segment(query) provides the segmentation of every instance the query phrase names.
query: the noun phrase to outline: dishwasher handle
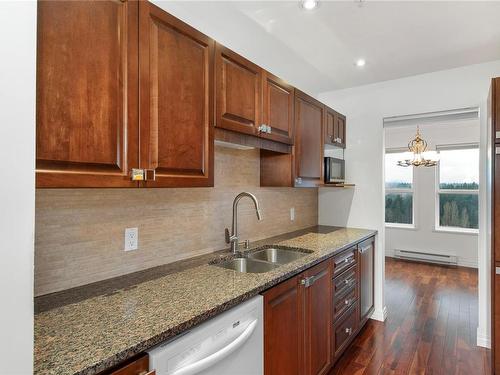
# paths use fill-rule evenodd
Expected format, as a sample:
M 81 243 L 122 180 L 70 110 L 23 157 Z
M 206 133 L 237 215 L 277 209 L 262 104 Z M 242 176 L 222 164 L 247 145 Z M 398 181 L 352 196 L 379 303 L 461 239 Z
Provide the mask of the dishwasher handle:
M 216 363 L 220 361 L 232 353 L 240 347 L 249 339 L 256 327 L 259 319 L 254 319 L 243 332 L 242 334 L 229 344 L 223 348 L 216 352 L 198 361 L 176 370 L 170 374 L 172 375 L 192 375 L 197 374 Z

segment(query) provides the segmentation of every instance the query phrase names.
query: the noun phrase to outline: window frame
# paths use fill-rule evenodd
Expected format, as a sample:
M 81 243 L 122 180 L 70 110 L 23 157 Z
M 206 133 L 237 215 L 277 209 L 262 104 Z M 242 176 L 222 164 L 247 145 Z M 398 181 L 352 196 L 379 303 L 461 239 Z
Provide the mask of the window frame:
M 411 188 L 386 188 L 386 177 L 385 166 L 384 169 L 384 224 L 386 228 L 402 229 L 406 229 L 413 230 L 417 229 L 416 222 L 416 209 L 417 205 L 415 203 L 415 174 L 412 166 L 406 168 L 412 168 Z M 412 195 L 412 224 L 396 223 L 391 223 L 386 221 L 385 212 L 386 212 L 385 201 L 387 194 L 402 194 L 404 193 L 408 193 Z M 395 153 L 403 153 L 408 152 L 408 148 L 386 148 L 384 155 L 384 167 L 385 165 L 385 158 L 386 154 Z
M 434 231 L 437 232 L 451 233 L 470 234 L 477 235 L 479 232 L 479 228 L 466 228 L 447 226 L 440 226 L 440 194 L 447 194 L 460 195 L 458 194 L 474 195 L 478 195 L 478 207 L 479 205 L 479 180 L 478 183 L 478 189 L 442 189 L 440 186 L 440 174 L 441 162 L 440 159 L 436 166 L 435 175 L 435 212 Z M 472 149 L 476 149 L 480 152 L 479 143 L 470 143 L 466 144 L 444 145 L 437 145 L 435 150 L 439 153 L 442 151 Z

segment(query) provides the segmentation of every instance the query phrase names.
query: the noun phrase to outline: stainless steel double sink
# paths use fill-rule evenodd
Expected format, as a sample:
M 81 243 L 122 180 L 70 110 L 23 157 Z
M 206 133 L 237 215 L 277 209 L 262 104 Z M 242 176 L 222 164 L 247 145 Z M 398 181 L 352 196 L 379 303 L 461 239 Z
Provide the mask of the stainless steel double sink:
M 312 252 L 310 251 L 279 247 L 267 247 L 269 248 L 258 249 L 245 254 L 240 257 L 235 258 L 218 263 L 213 264 L 213 265 L 243 273 L 264 273 L 272 270 L 280 266 L 291 262 L 306 256 Z

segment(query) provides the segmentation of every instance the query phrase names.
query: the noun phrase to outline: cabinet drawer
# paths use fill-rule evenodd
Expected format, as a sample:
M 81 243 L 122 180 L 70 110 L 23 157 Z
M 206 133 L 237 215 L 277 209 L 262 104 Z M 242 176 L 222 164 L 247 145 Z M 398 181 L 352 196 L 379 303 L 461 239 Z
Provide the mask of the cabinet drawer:
M 357 303 L 354 303 L 351 307 L 342 318 L 338 322 L 334 324 L 334 333 L 335 343 L 334 347 L 335 353 L 335 357 L 337 357 L 349 343 L 351 338 L 356 333 L 358 320 L 357 317 Z
M 334 269 L 333 274 L 335 276 L 339 275 L 346 270 L 356 263 L 357 246 L 356 246 L 344 251 L 338 255 L 334 257 L 333 264 Z
M 348 290 L 353 287 L 357 287 L 357 267 L 356 265 L 351 268 L 333 279 L 333 284 L 334 296 L 342 295 Z
M 125 365 L 122 365 L 111 370 L 105 371 L 99 375 L 155 375 L 155 370 L 149 371 L 149 355 L 144 355 L 138 359 L 131 362 Z
M 356 293 L 356 288 L 351 286 L 351 289 L 344 291 L 346 292 L 334 297 L 334 308 L 333 311 L 335 321 L 346 311 L 356 303 L 357 298 Z

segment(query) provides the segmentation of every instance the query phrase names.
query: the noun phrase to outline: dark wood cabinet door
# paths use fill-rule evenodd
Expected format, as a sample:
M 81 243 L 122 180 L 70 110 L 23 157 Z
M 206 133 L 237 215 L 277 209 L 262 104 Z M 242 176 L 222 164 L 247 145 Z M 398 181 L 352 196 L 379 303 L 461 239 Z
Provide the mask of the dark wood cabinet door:
M 490 106 L 488 115 L 491 116 L 492 125 L 495 132 L 494 137 L 496 143 L 500 143 L 500 77 L 492 79 L 490 91 L 488 101 Z
M 109 0 L 104 1 L 42 1 L 38 2 L 37 86 L 36 187 L 133 187 L 138 184 L 129 179 L 129 169 L 138 166 L 138 127 L 137 108 L 138 72 L 137 49 L 138 3 Z
M 330 108 L 326 107 L 325 114 L 325 132 L 324 143 L 327 144 L 335 144 L 335 139 L 337 135 L 337 128 L 336 115 L 335 111 L 331 110 Z
M 219 44 L 216 45 L 216 126 L 225 129 L 247 134 L 254 135 L 259 134 L 257 129 L 261 122 L 262 82 L 262 69 L 256 65 L 230 50 Z
M 494 169 L 494 181 L 493 198 L 493 223 L 494 221 L 493 229 L 493 233 L 494 241 L 493 245 L 494 253 L 494 262 L 500 262 L 500 145 L 495 146 Z
M 148 2 L 140 2 L 139 30 L 140 102 L 140 164 L 142 168 L 156 169 L 156 180 L 143 183 L 147 187 L 166 187 L 213 186 L 213 74 L 213 67 L 215 44 L 213 40 Z
M 332 305 L 333 286 L 332 281 L 332 264 L 329 259 L 307 270 L 301 274 L 304 280 L 311 280 L 310 286 L 303 285 L 304 291 L 304 336 L 305 370 L 302 374 L 309 375 L 316 375 L 325 374 L 329 371 L 332 361 L 331 337 L 332 317 L 333 316 Z
M 303 307 L 301 289 L 298 284 L 298 275 L 278 285 L 263 293 L 264 299 L 264 370 L 265 375 L 304 375 L 302 371 L 303 365 L 302 347 L 303 343 L 302 316 L 302 309 Z
M 316 186 L 322 184 L 323 168 L 323 128 L 325 113 L 325 106 L 313 98 L 297 90 L 296 89 L 295 102 L 295 130 L 296 134 L 295 143 L 295 186 L 299 187 Z
M 354 305 L 337 320 L 333 326 L 333 338 L 334 344 L 333 351 L 333 355 L 335 362 L 339 358 L 352 340 L 355 336 L 359 327 L 357 304 L 356 302 Z
M 495 375 L 500 367 L 500 353 L 498 353 L 500 346 L 500 275 L 495 273 L 496 267 L 500 267 L 500 263 L 493 263 L 492 288 L 492 295 L 494 303 L 491 310 L 492 314 L 492 335 L 493 339 L 492 348 L 492 362 L 493 372 Z
M 289 144 L 293 144 L 294 114 L 294 88 L 279 78 L 267 72 L 263 71 L 262 78 L 263 76 L 263 113 L 262 120 L 263 124 L 271 127 L 271 133 L 260 133 L 261 137 Z
M 359 255 L 359 297 L 360 325 L 363 325 L 373 312 L 374 308 L 374 252 L 375 252 L 374 237 L 363 242 L 358 245 Z
M 336 143 L 343 147 L 345 147 L 346 143 L 346 117 L 343 115 L 337 113 L 335 119 L 336 126 L 335 127 L 335 135 Z

